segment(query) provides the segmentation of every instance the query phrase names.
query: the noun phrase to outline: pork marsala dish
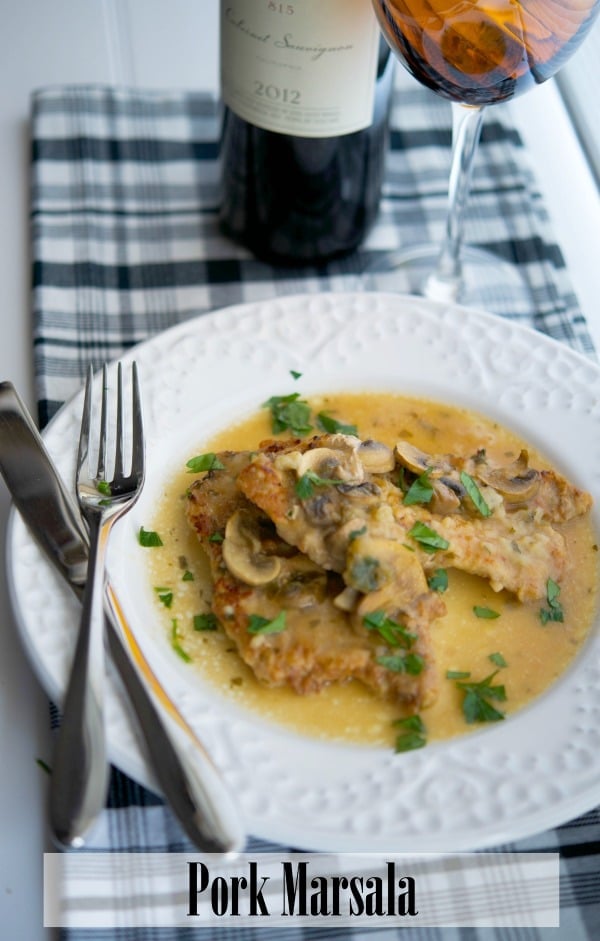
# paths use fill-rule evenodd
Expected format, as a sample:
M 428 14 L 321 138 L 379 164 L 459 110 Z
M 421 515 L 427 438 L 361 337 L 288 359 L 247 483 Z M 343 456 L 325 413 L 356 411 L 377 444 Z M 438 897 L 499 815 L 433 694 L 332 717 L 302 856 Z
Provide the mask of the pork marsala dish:
M 499 721 L 545 689 L 564 669 L 582 643 L 596 610 L 597 550 L 589 518 L 591 495 L 576 487 L 507 430 L 481 416 L 447 406 L 388 394 L 333 395 L 306 402 L 297 394 L 272 397 L 263 413 L 225 434 L 187 462 L 184 499 L 168 494 L 165 503 L 182 518 L 174 522 L 165 511 L 152 523 L 162 543 L 155 556 L 154 589 L 168 623 L 174 648 L 185 660 L 194 660 L 237 698 L 278 721 L 290 721 L 286 704 L 295 699 L 290 723 L 303 731 L 380 744 L 394 740 L 399 752 L 422 746 L 427 740 L 456 734 L 478 723 Z

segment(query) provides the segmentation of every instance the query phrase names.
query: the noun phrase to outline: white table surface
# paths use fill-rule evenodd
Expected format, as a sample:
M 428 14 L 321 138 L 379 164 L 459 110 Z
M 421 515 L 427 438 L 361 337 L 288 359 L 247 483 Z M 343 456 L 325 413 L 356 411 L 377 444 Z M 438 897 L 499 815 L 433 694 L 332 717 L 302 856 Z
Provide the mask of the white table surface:
M 216 89 L 218 80 L 217 45 L 218 1 L 212 0 L 1 0 L 0 59 L 0 298 L 0 379 L 11 380 L 31 407 L 33 401 L 28 232 L 28 130 L 29 95 L 34 88 L 55 84 L 101 82 L 143 87 Z M 0 481 L 0 740 L 3 767 L 0 773 L 0 937 L 22 941 L 40 941 L 52 937 L 42 926 L 42 853 L 46 847 L 45 812 L 47 777 L 35 762 L 38 757 L 51 762 L 47 700 L 25 659 L 14 628 L 4 573 L 5 531 L 9 502 L 4 484 Z M 599 351 L 600 343 L 600 196 L 554 82 L 550 82 L 508 106 L 529 151 L 573 283 Z

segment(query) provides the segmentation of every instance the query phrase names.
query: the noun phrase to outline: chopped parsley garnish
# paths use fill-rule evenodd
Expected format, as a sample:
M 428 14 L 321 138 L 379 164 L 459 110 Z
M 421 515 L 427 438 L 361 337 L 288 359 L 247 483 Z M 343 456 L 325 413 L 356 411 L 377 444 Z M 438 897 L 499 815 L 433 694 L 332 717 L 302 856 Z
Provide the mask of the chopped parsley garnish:
M 138 542 L 143 547 L 159 547 L 163 545 L 162 539 L 158 533 L 154 531 L 146 531 L 141 525 L 138 535 Z
M 370 630 L 376 630 L 389 645 L 393 647 L 401 646 L 405 648 L 410 648 L 416 639 L 416 635 L 407 630 L 407 628 L 387 616 L 383 610 L 378 610 L 363 616 L 363 623 L 366 628 Z
M 460 480 L 472 502 L 478 511 L 482 516 L 487 518 L 491 515 L 492 511 L 487 503 L 474 479 L 465 471 L 461 471 L 460 476 Z
M 195 456 L 186 462 L 186 466 L 190 473 L 198 473 L 206 471 L 219 470 L 224 469 L 224 464 L 218 458 L 214 452 L 207 452 L 203 454 Z
M 159 599 L 165 607 L 170 608 L 172 605 L 174 595 L 172 590 L 168 588 L 164 587 L 155 587 L 155 591 L 157 594 Z
M 402 730 L 396 739 L 395 748 L 396 753 L 404 752 L 417 749 L 425 746 L 427 742 L 426 735 L 426 728 L 419 714 L 393 721 L 394 726 Z
M 428 580 L 428 585 L 431 590 L 441 593 L 445 592 L 448 587 L 448 575 L 446 569 L 440 568 L 435 570 Z
M 339 421 L 323 411 L 317 415 L 317 422 L 320 428 L 326 432 L 332 434 L 358 435 L 358 431 L 357 426 L 353 424 L 347 424 Z
M 540 609 L 539 615 L 542 624 L 545 625 L 550 622 L 564 622 L 564 614 L 561 602 L 559 601 L 560 587 L 552 578 L 547 579 L 547 591 L 546 598 L 548 605 L 548 609 Z
M 465 680 L 457 680 L 456 687 L 465 693 L 462 706 L 465 719 L 468 724 L 479 722 L 488 722 L 504 720 L 505 715 L 493 706 L 490 700 L 501 702 L 506 701 L 506 694 L 504 685 L 493 685 L 492 682 L 498 671 L 494 672 L 479 682 L 469 682 Z
M 484 606 L 474 605 L 473 610 L 474 614 L 479 618 L 484 619 L 495 619 L 501 616 L 498 612 L 488 607 Z
M 272 431 L 275 435 L 290 429 L 292 433 L 303 436 L 313 429 L 310 423 L 311 412 L 309 404 L 301 398 L 299 393 L 293 393 L 285 396 L 273 396 L 263 404 L 263 407 L 269 408 L 271 412 Z
M 291 371 L 290 369 L 290 375 L 296 380 L 302 377 L 302 373 L 292 369 Z
M 112 494 L 111 488 L 108 482 L 104 480 L 99 480 L 95 488 L 99 491 L 98 492 L 105 496 L 111 496 Z
M 418 542 L 425 551 L 431 553 L 441 549 L 447 549 L 449 546 L 449 542 L 424 523 L 417 521 L 409 531 L 408 535 Z
M 254 634 L 274 634 L 282 632 L 286 626 L 286 620 L 285 611 L 280 611 L 276 617 L 270 620 L 259 615 L 253 614 L 249 616 L 248 632 Z
M 313 471 L 308 470 L 297 481 L 295 487 L 295 491 L 298 497 L 303 500 L 310 498 L 313 495 L 315 487 L 338 486 L 343 483 L 343 481 L 331 478 L 325 478 L 321 477 Z
M 376 658 L 376 662 L 382 666 L 393 672 L 400 673 L 406 673 L 410 675 L 419 675 L 423 670 L 425 665 L 423 659 L 420 655 L 413 653 L 399 654 L 381 656 Z
M 349 535 L 349 542 L 355 541 L 354 540 L 367 532 L 367 526 L 363 525 L 360 529 L 352 530 Z
M 186 570 L 183 575 L 181 580 L 185 582 L 189 581 L 193 581 L 194 579 L 194 575 L 192 571 L 188 570 Z
M 397 719 L 392 722 L 393 726 L 423 733 L 427 730 L 420 715 L 415 714 L 416 715 L 411 715 L 404 718 Z
M 36 760 L 36 764 L 44 771 L 48 774 L 52 773 L 51 767 L 42 759 L 38 757 Z
M 425 746 L 427 742 L 426 738 L 422 735 L 416 732 L 407 732 L 397 736 L 395 748 L 396 754 L 418 749 Z
M 432 470 L 428 468 L 425 472 L 415 479 L 406 492 L 403 499 L 403 505 L 426 504 L 430 502 L 434 494 L 434 490 L 429 477 Z
M 348 581 L 352 587 L 366 594 L 374 590 L 379 587 L 379 562 L 377 558 L 366 556 L 362 556 L 352 562 L 349 574 Z
M 221 533 L 217 531 L 208 536 L 208 542 L 219 543 L 223 543 L 225 536 Z
M 452 680 L 459 680 L 466 679 L 470 677 L 470 672 L 466 671 L 451 670 L 447 670 L 446 674 L 446 678 Z
M 172 619 L 171 634 L 171 646 L 181 659 L 188 663 L 192 661 L 192 659 L 182 647 L 179 642 L 179 632 L 177 619 Z
M 196 614 L 193 618 L 193 629 L 196 631 L 213 631 L 218 629 L 219 623 L 215 614 L 211 612 Z
M 508 665 L 505 659 L 502 654 L 498 652 L 495 652 L 489 655 L 489 660 L 495 665 L 501 668 L 507 667 Z

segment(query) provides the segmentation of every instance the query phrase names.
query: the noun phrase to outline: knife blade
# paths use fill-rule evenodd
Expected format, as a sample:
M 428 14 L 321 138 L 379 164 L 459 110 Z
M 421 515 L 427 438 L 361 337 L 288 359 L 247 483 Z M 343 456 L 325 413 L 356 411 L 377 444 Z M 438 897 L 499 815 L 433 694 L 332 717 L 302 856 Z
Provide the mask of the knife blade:
M 139 646 L 114 593 L 108 584 L 105 608 L 106 634 L 111 655 L 131 704 L 144 742 L 148 759 L 163 795 L 191 841 L 204 852 L 225 853 L 237 852 L 243 847 L 244 837 L 238 811 L 220 773 L 206 750 L 159 682 Z M 32 418 L 11 382 L 0 382 L 0 469 L 17 510 L 48 559 L 80 598 L 87 571 L 88 541 L 76 505 L 52 461 Z M 160 715 L 156 703 L 161 703 Z

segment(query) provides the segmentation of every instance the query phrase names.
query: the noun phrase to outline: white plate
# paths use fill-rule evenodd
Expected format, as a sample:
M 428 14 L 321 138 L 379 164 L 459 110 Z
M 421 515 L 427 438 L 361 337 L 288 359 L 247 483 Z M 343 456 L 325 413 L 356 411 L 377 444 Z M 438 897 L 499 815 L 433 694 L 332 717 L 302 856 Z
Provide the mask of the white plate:
M 600 639 L 597 626 L 577 661 L 547 693 L 512 718 L 459 739 L 396 756 L 389 750 L 317 742 L 263 721 L 219 697 L 173 653 L 159 624 L 144 568 L 147 555 L 134 538 L 140 526 L 149 523 L 161 484 L 193 446 L 234 420 L 253 411 L 272 394 L 352 389 L 395 390 L 474 408 L 504 423 L 546 453 L 571 480 L 591 491 L 600 507 L 600 369 L 582 356 L 530 330 L 489 315 L 411 297 L 366 293 L 305 295 L 236 306 L 180 325 L 130 351 L 141 368 L 148 442 L 148 480 L 141 500 L 116 529 L 109 564 L 118 593 L 145 653 L 179 708 L 210 749 L 238 800 L 248 832 L 299 848 L 334 851 L 450 852 L 479 848 L 523 837 L 562 822 L 593 807 L 600 799 Z M 14 513 L 9 534 L 9 576 L 22 636 L 34 666 L 49 694 L 59 700 L 64 689 L 77 619 L 77 605 L 34 545 L 19 517 Z M 152 785 L 118 685 L 112 681 L 107 712 L 110 753 L 114 763 L 137 780 Z M 72 480 L 81 401 L 79 396 L 62 409 L 46 430 L 45 440 L 66 480 Z M 301 384 L 291 380 L 290 369 L 302 372 Z

